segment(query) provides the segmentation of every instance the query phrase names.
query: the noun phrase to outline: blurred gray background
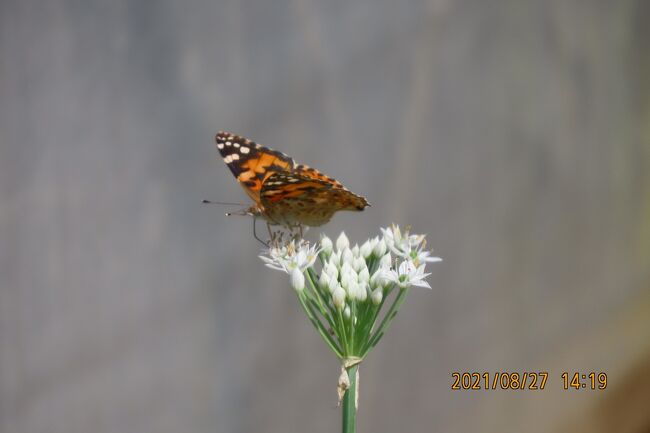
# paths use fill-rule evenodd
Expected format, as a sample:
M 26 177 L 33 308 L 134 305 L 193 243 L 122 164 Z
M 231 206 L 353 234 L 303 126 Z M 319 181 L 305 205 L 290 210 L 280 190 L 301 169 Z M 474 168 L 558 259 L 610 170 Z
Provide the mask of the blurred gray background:
M 642 0 L 600 1 L 314 1 L 157 1 L 4 0 L 0 10 L 0 433 L 333 432 L 341 427 L 334 389 L 340 366 L 305 319 L 284 275 L 263 268 L 249 219 L 223 217 L 224 209 L 201 205 L 201 199 L 248 201 L 215 150 L 213 136 L 219 128 L 242 134 L 325 171 L 374 204 L 363 214 L 342 213 L 323 229 L 332 237 L 343 229 L 359 243 L 393 221 L 428 234 L 429 244 L 445 262 L 432 266 L 431 291 L 414 289 L 386 337 L 361 367 L 359 432 L 650 432 L 650 160 L 650 3 Z M 452 371 L 542 371 L 551 374 L 545 391 L 451 391 Z M 610 382 L 606 391 L 563 391 L 562 371 L 606 371 Z

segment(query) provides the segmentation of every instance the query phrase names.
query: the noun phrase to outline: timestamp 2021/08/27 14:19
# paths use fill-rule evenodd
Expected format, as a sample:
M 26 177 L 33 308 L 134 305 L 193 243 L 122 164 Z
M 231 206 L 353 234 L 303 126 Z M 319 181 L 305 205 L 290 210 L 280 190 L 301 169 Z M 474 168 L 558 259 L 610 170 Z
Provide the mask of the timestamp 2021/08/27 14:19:
M 545 390 L 550 373 L 546 371 L 531 372 L 525 371 L 523 372 L 451 372 L 452 381 L 451 390 Z M 604 390 L 607 386 L 607 374 L 603 372 L 591 372 L 585 373 L 564 371 L 560 374 L 562 389 L 567 390 Z

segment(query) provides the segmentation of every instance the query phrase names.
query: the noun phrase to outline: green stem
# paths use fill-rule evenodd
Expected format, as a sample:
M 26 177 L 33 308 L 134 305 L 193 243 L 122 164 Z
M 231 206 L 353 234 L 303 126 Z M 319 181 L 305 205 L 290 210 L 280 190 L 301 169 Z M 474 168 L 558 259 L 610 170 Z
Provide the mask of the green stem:
M 407 293 L 408 293 L 408 288 L 406 289 L 401 289 L 397 295 L 393 303 L 381 322 L 377 330 L 368 341 L 368 342 L 360 352 L 360 356 L 363 358 L 367 353 L 382 337 L 384 332 L 387 328 L 396 315 L 399 308 L 404 301 Z
M 336 328 L 331 318 L 329 313 L 330 309 L 326 302 L 321 295 L 319 287 L 317 281 L 314 277 L 313 271 L 311 269 L 307 269 L 307 279 L 309 282 L 312 290 L 315 294 L 318 302 L 318 307 L 321 313 L 325 318 L 332 329 Z
M 306 301 L 303 294 L 298 294 L 298 298 L 305 312 L 313 325 L 319 333 L 323 339 L 339 358 L 343 358 L 343 353 L 329 333 L 310 306 Z
M 343 397 L 342 432 L 345 433 L 356 433 L 356 411 L 357 377 L 358 364 L 346 369 L 349 379 L 350 384 Z
M 341 333 L 338 337 L 341 343 L 342 352 L 344 356 L 350 356 L 350 351 L 349 340 L 347 336 L 345 320 L 342 313 L 342 309 L 337 309 L 337 316 Z

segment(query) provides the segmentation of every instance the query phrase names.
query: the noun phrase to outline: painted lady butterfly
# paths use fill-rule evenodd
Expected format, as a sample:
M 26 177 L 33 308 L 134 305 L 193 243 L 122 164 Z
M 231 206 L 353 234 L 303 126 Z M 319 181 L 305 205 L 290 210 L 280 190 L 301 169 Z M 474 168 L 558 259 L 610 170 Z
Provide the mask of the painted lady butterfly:
M 339 182 L 312 168 L 302 164 L 297 164 L 293 159 L 282 153 L 262 146 L 245 138 L 226 132 L 220 131 L 216 136 L 216 145 L 223 159 L 247 194 L 255 203 L 246 211 L 254 216 L 261 216 L 270 224 L 292 228 L 305 226 L 319 226 L 328 222 L 335 212 L 343 210 L 361 211 L 370 204 L 364 197 L 352 193 Z

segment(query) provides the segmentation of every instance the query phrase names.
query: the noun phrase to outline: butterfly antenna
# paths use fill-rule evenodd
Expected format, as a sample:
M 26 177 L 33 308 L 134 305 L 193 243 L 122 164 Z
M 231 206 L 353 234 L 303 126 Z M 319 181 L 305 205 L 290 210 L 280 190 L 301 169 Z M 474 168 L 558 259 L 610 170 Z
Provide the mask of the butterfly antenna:
M 244 206 L 244 204 L 239 203 L 227 202 L 213 201 L 204 199 L 203 201 L 202 199 L 202 203 L 207 204 L 225 205 L 228 206 Z

